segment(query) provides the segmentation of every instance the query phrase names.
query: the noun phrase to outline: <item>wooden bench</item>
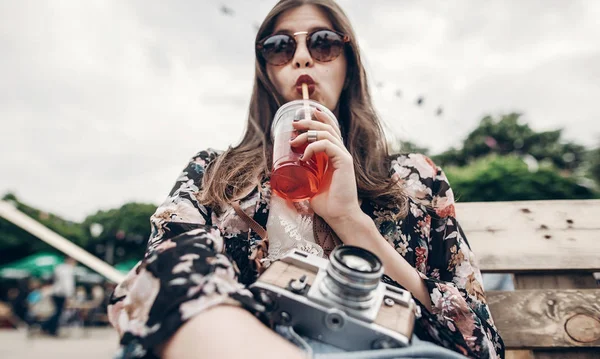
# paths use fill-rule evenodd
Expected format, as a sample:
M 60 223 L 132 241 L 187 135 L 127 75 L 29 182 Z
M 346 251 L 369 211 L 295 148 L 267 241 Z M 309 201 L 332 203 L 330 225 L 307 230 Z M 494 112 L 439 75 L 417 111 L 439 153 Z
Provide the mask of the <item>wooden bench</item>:
M 483 273 L 511 273 L 514 277 L 515 291 L 487 291 L 487 298 L 495 322 L 507 348 L 507 358 L 570 358 L 579 359 L 600 358 L 600 290 L 592 273 L 600 271 L 600 200 L 569 200 L 565 201 L 543 201 L 464 203 L 457 204 L 457 216 L 476 255 Z

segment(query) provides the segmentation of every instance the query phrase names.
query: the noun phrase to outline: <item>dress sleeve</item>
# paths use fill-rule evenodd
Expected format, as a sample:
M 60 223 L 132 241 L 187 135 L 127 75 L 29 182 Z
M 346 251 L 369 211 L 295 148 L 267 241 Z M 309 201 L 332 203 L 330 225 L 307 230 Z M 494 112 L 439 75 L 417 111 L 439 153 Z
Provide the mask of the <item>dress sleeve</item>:
M 449 337 L 464 354 L 476 358 L 504 358 L 504 345 L 491 316 L 482 285 L 482 277 L 473 252 L 455 216 L 454 196 L 444 172 L 424 155 L 412 154 L 399 159 L 393 166 L 395 175 L 404 178 L 409 192 L 421 208 L 425 208 L 430 218 L 424 221 L 431 221 L 428 248 L 415 248 L 416 260 L 418 272 L 426 285 L 430 295 L 432 310 L 431 319 L 425 329 L 434 338 Z
M 187 320 L 211 307 L 221 304 L 251 307 L 256 304 L 251 294 L 238 280 L 238 270 L 232 260 L 225 254 L 223 237 L 218 228 L 211 223 L 211 209 L 200 204 L 197 198 L 206 166 L 219 155 L 214 150 L 200 151 L 193 157 L 180 175 L 166 200 L 158 207 L 151 219 L 151 233 L 144 257 L 116 288 L 112 295 L 108 309 L 109 319 L 121 337 L 119 358 L 155 358 L 154 349 L 175 333 Z

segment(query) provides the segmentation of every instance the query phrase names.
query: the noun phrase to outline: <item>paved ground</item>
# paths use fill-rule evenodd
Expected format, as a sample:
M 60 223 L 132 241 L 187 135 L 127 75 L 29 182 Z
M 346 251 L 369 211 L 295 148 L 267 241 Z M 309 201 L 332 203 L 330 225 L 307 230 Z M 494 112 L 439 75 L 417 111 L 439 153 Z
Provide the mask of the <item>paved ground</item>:
M 83 333 L 81 329 L 74 329 L 66 336 L 56 339 L 48 337 L 36 335 L 29 338 L 24 330 L 0 330 L 0 358 L 5 359 L 19 359 L 23 358 L 42 359 L 77 359 L 81 358 L 90 359 L 109 359 L 113 357 L 116 351 L 118 341 L 116 333 L 113 329 L 107 328 L 92 328 Z

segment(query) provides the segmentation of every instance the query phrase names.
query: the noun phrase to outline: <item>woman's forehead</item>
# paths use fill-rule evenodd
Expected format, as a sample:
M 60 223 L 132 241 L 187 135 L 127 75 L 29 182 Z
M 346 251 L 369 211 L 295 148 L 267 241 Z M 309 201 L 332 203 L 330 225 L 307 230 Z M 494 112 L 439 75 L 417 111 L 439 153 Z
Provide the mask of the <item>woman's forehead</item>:
M 325 11 L 316 5 L 310 5 L 306 4 L 286 11 L 279 15 L 274 28 L 274 32 L 285 32 L 292 33 L 302 31 L 310 31 L 319 28 L 332 28 L 332 25 Z

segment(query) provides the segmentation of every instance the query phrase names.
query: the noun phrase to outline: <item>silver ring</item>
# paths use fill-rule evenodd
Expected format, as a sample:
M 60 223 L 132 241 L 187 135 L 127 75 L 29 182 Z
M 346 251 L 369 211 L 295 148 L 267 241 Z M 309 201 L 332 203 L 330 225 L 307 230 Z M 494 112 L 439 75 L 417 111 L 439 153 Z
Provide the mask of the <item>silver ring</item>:
M 315 130 L 308 130 L 307 133 L 307 139 L 308 143 L 312 143 L 317 141 L 318 139 L 318 132 Z

